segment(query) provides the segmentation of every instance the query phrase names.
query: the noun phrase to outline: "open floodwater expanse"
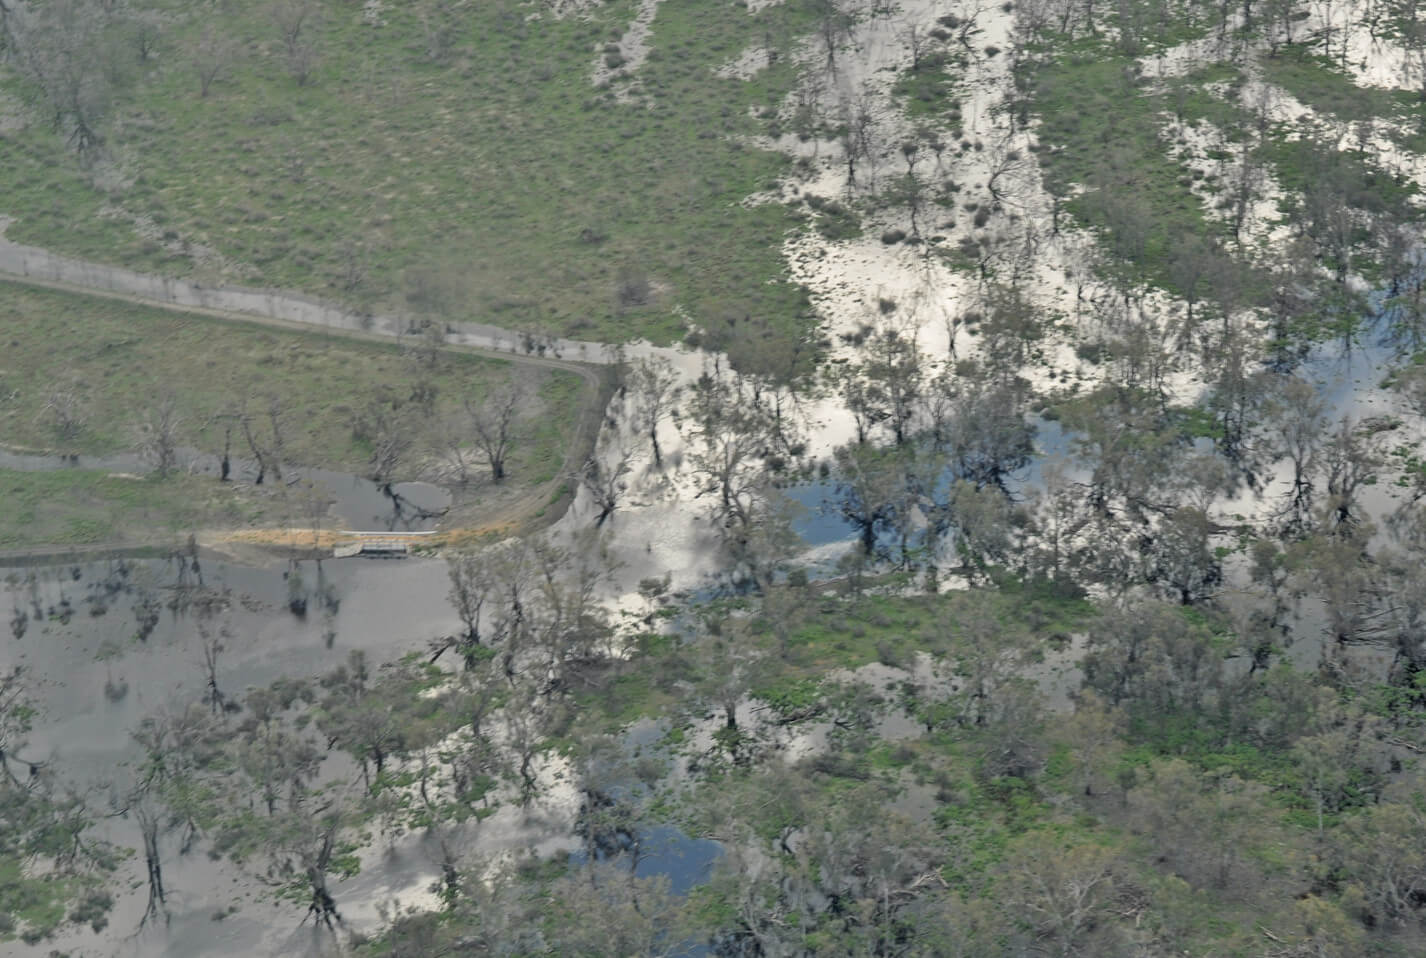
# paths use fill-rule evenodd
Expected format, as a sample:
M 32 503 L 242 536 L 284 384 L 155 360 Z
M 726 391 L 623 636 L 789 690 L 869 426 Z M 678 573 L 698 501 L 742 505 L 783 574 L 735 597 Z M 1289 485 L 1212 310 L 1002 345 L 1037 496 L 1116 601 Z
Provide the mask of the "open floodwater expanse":
M 282 677 L 312 677 L 329 670 L 359 648 L 376 664 L 398 657 L 452 626 L 444 563 L 432 561 L 332 561 L 250 567 L 201 556 L 164 559 L 105 559 L 51 566 L 4 567 L 0 604 L 12 630 L 0 653 L 0 669 L 25 668 L 36 715 L 26 754 L 61 764 L 77 783 L 95 789 L 94 803 L 102 809 L 106 792 L 125 783 L 128 764 L 141 755 L 130 734 L 148 714 L 203 701 L 206 684 L 197 614 L 186 602 L 196 587 L 231 592 L 227 608 L 208 625 L 226 632 L 217 672 L 221 690 L 230 697 Z M 294 911 L 271 904 L 264 889 L 245 884 L 233 868 L 211 861 L 198 849 L 180 856 L 175 848 L 164 864 L 174 904 L 172 922 L 133 937 L 143 910 L 142 887 L 119 895 L 105 940 L 85 931 L 59 946 L 75 954 L 206 955 L 285 953 L 296 945 Z M 355 878 L 346 895 L 376 900 L 431 867 L 416 848 L 385 855 L 381 866 Z M 313 590 L 322 589 L 328 601 L 309 603 L 305 617 L 289 611 L 293 569 Z M 137 829 L 125 818 L 109 820 L 105 836 L 131 848 L 138 844 Z M 131 860 L 121 867 L 142 885 L 142 862 Z M 212 919 L 236 904 L 241 913 Z
M 131 734 L 147 715 L 209 701 L 203 637 L 222 636 L 214 677 L 228 700 L 283 678 L 312 678 L 332 670 L 359 649 L 373 666 L 427 651 L 429 641 L 458 630 L 445 561 L 421 557 L 397 561 L 280 559 L 253 566 L 202 551 L 183 551 L 163 558 L 118 557 L 0 567 L 0 615 L 8 622 L 10 637 L 0 647 L 0 670 L 23 667 L 36 713 L 23 758 L 61 765 L 97 808 L 115 807 L 140 751 Z M 142 864 L 137 854 L 124 863 L 109 927 L 100 935 L 70 929 L 48 945 L 74 955 L 174 956 L 320 954 L 332 941 L 227 862 L 211 859 L 198 847 L 182 853 L 177 834 L 163 838 L 171 917 L 139 929 L 144 903 Z M 367 851 L 360 874 L 333 886 L 351 928 L 377 927 L 382 910 L 430 902 L 430 888 L 438 875 L 438 853 L 427 836 L 409 835 L 390 841 L 378 838 Z M 1306 366 L 1337 414 L 1368 414 L 1391 399 L 1376 386 L 1388 353 L 1373 346 L 1348 354 L 1323 346 Z M 482 827 L 479 839 L 487 848 L 580 854 L 568 808 L 505 809 Z M 705 877 L 721 850 L 715 842 L 691 839 L 669 826 L 643 836 L 650 852 L 638 864 L 639 875 L 668 875 L 674 892 L 683 893 Z M 816 482 L 791 491 L 806 509 L 796 526 L 813 560 L 841 550 L 856 533 L 837 513 L 833 486 Z M 1068 442 L 1055 423 L 1041 423 L 1038 458 L 1019 480 L 1021 494 L 1034 494 L 1047 463 L 1074 469 Z M 1031 675 L 1061 708 L 1080 681 L 1073 648 L 1048 660 Z M 1321 630 L 1320 612 L 1309 602 L 1297 613 L 1296 630 L 1302 638 L 1287 654 L 1297 665 L 1312 668 L 1325 646 L 1312 635 Z M 99 834 L 131 850 L 140 844 L 137 827 L 124 815 L 105 820 Z M 355 497 L 338 497 L 333 512 L 351 523 L 381 504 L 361 489 Z M 894 713 L 890 738 L 919 735 L 918 725 Z M 1395 502 L 1383 487 L 1367 501 L 1380 514 Z M 205 612 L 195 596 L 223 594 L 221 611 Z M 810 564 L 814 577 L 830 573 L 833 561 L 823 558 Z M 637 726 L 625 736 L 628 748 L 644 745 Z M 65 462 L 36 460 L 30 468 L 67 468 Z M 1369 667 L 1373 655 L 1357 655 Z
M 460 627 L 447 598 L 447 563 L 434 559 L 294 561 L 254 566 L 188 553 L 164 558 L 105 558 L 50 565 L 0 565 L 0 605 L 11 634 L 0 646 L 0 670 L 24 668 L 35 717 L 23 759 L 60 764 L 100 812 L 117 804 L 142 753 L 131 734 L 148 715 L 208 701 L 202 636 L 223 633 L 216 675 L 220 690 L 229 699 L 282 678 L 312 678 L 329 671 L 360 649 L 374 668 L 410 653 L 426 654 L 426 642 Z M 171 916 L 140 928 L 145 898 L 142 859 L 136 855 L 121 865 L 109 926 L 100 934 L 71 928 L 35 948 L 79 955 L 184 956 L 321 954 L 333 944 L 330 934 L 300 921 L 300 909 L 272 900 L 271 891 L 226 862 L 209 858 L 199 844 L 183 853 L 176 833 L 164 836 L 164 871 Z M 429 836 L 374 841 L 359 875 L 333 886 L 349 926 L 360 931 L 379 924 L 378 909 L 430 903 L 429 887 L 438 876 L 438 850 L 428 846 Z M 577 852 L 567 808 L 508 809 L 482 825 L 479 840 L 489 851 Z M 690 839 L 669 826 L 646 833 L 638 875 L 666 875 L 678 894 L 702 880 L 720 850 L 715 842 Z M 98 835 L 129 849 L 142 847 L 138 828 L 127 815 L 104 820 Z M 223 611 L 205 618 L 193 596 L 226 592 Z M 292 612 L 292 598 L 307 598 L 304 615 Z M 33 951 L 16 941 L 17 954 Z

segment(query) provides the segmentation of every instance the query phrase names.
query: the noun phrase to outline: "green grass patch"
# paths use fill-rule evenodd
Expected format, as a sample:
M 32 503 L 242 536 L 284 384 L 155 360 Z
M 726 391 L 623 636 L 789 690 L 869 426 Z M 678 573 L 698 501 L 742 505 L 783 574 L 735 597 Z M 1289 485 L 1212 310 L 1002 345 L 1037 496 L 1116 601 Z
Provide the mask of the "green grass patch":
M 1283 88 L 1319 113 L 1325 113 L 1346 124 L 1374 118 L 1389 121 L 1393 126 L 1392 138 L 1402 147 L 1417 152 L 1426 152 L 1426 104 L 1416 91 L 1359 86 L 1344 72 L 1338 63 L 1304 46 L 1299 45 L 1283 49 L 1278 57 L 1264 57 L 1261 62 L 1265 78 Z
M 955 134 L 959 132 L 961 121 L 961 108 L 959 102 L 959 75 L 964 69 L 963 59 L 942 50 L 937 50 L 922 58 L 916 68 L 909 68 L 901 73 L 893 86 L 893 93 L 902 99 L 908 116 L 915 118 L 942 122 Z
M 182 534 L 209 527 L 243 527 L 286 519 L 286 503 L 272 487 L 265 489 L 244 484 L 220 484 L 214 479 L 175 475 L 163 480 L 130 478 L 88 470 L 68 470 L 53 472 L 24 472 L 0 469 L 0 490 L 8 506 L 0 512 L 0 549 L 14 550 L 48 545 L 77 546 L 124 542 L 141 543 L 173 539 Z
M 636 9 L 630 0 L 599 5 L 559 21 L 517 0 L 490 0 L 444 14 L 445 52 L 433 57 L 420 4 L 383 4 L 378 25 L 364 23 L 361 6 L 327 1 L 315 26 L 319 60 L 310 82 L 301 87 L 287 74 L 268 4 L 247 0 L 226 7 L 223 30 L 240 52 L 206 97 L 200 96 L 193 51 L 209 18 L 194 9 L 147 0 L 136 6 L 166 8 L 161 55 L 129 70 L 133 77 L 113 109 L 107 149 L 124 160 L 127 182 L 103 192 L 93 188 L 45 122 L 0 134 L 5 190 L 0 212 L 19 217 L 11 237 L 83 256 L 166 273 L 211 275 L 218 268 L 193 251 L 208 246 L 227 260 L 227 278 L 303 290 L 361 304 L 402 303 L 407 292 L 426 302 L 433 280 L 448 316 L 616 341 L 642 336 L 669 342 L 684 332 L 675 306 L 707 326 L 723 316 L 759 315 L 791 329 L 807 322 L 803 292 L 785 280 L 780 246 L 797 219 L 777 203 L 745 207 L 740 200 L 766 188 L 789 168 L 789 158 L 745 146 L 745 137 L 764 131 L 754 112 L 774 110 L 795 83 L 794 48 L 812 26 L 811 3 L 794 0 L 750 14 L 742 5 L 665 0 L 652 25 L 649 56 L 634 76 L 622 69 L 605 90 L 590 82 L 602 46 L 625 29 Z M 719 78 L 713 70 L 749 45 L 770 43 L 785 55 L 750 81 Z M 147 217 L 159 235 L 139 236 L 134 216 Z M 28 94 L 12 77 L 3 88 Z
M 0 914 L 0 942 L 22 938 L 27 942 L 37 942 L 52 933 L 64 920 L 66 903 L 73 893 L 72 881 L 68 879 L 33 878 L 25 876 L 20 861 L 9 859 L 0 862 L 0 902 L 5 903 Z
M 523 415 L 525 437 L 515 447 L 510 467 L 511 483 L 536 485 L 557 473 L 585 390 L 578 376 L 560 371 L 532 370 L 506 361 L 443 352 L 432 366 L 394 346 L 308 333 L 279 331 L 102 299 L 36 289 L 0 281 L 0 328 L 4 328 L 0 367 L 0 442 L 21 447 L 100 455 L 137 448 L 141 423 L 162 394 L 171 394 L 181 417 L 180 442 L 212 453 L 221 452 L 228 421 L 221 417 L 247 398 L 252 414 L 264 418 L 273 398 L 281 404 L 286 456 L 291 463 L 363 474 L 368 467 L 371 449 L 352 427 L 373 398 L 386 397 L 411 409 L 420 390 L 434 391 L 428 408 L 413 413 L 413 424 L 427 446 L 435 441 L 442 423 L 460 423 L 466 400 L 478 401 L 489 389 L 516 374 L 532 388 Z M 58 391 L 74 394 L 82 424 L 70 435 L 61 431 L 49 406 Z M 231 437 L 234 456 L 247 455 L 239 429 Z M 422 467 L 414 456 L 404 478 L 416 478 Z
M 1129 59 L 1110 55 L 1098 44 L 1081 43 L 1057 56 L 1040 61 L 1034 75 L 1033 109 L 1042 118 L 1042 156 L 1048 188 L 1057 195 L 1069 196 L 1082 186 L 1088 189 L 1067 202 L 1067 209 L 1079 220 L 1100 233 L 1106 246 L 1132 279 L 1172 288 L 1168 272 L 1177 246 L 1188 236 L 1225 240 L 1225 229 L 1206 220 L 1199 197 L 1190 189 L 1192 170 L 1171 157 L 1162 129 L 1166 100 L 1132 77 Z

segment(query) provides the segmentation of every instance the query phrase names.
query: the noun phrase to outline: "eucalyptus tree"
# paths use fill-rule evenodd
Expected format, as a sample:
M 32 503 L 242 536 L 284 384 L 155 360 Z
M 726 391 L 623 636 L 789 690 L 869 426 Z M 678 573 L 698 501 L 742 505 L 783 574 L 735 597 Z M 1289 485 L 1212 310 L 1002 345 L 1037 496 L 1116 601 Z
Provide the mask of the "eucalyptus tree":
M 774 440 L 773 420 L 766 409 L 748 400 L 743 383 L 734 377 L 706 370 L 692 387 L 687 410 L 697 441 L 689 458 L 701 486 L 700 495 L 711 496 L 711 516 L 725 533 L 746 528 L 751 522 L 767 481 Z
M 1196 886 L 1227 890 L 1237 876 L 1247 883 L 1253 882 L 1253 845 L 1263 837 L 1254 815 L 1265 789 L 1258 783 L 1241 778 L 1228 771 L 1201 771 L 1180 758 L 1155 761 L 1127 796 L 1132 820 L 1152 838 L 1155 852 L 1171 863 L 1174 871 Z
M 1030 832 L 1015 841 L 999 870 L 998 893 L 1024 933 L 1026 951 L 1059 956 L 1128 954 L 1120 926 L 1113 919 L 1117 895 L 1116 876 L 1123 864 L 1116 850 L 1097 844 L 1072 844 L 1043 832 Z
M 531 664 L 543 696 L 562 695 L 581 688 L 597 687 L 618 653 L 618 634 L 598 597 L 604 585 L 620 566 L 593 532 L 585 534 L 567 547 L 548 540 L 536 540 L 530 547 L 531 596 L 530 609 Z
M 505 478 L 509 456 L 520 439 L 518 413 L 526 399 L 524 389 L 513 377 L 491 388 L 478 400 L 467 400 L 465 407 L 475 443 L 487 461 L 493 482 L 499 483 Z
M 1270 426 L 1276 452 L 1289 460 L 1292 468 L 1291 490 L 1282 513 L 1282 519 L 1289 530 L 1299 530 L 1303 528 L 1312 504 L 1322 445 L 1328 426 L 1326 402 L 1312 385 L 1294 376 L 1284 376 L 1275 383 L 1264 408 L 1266 421 Z
M 105 140 L 105 126 L 119 90 L 128 79 L 116 57 L 115 22 L 94 0 L 59 0 L 53 3 L 9 8 L 0 18 L 19 70 L 38 92 L 45 111 L 49 113 L 56 132 L 63 134 L 82 162 L 91 163 L 101 156 Z
M 1224 682 L 1224 657 L 1209 627 L 1172 606 L 1153 601 L 1127 601 L 1108 606 L 1088 632 L 1088 648 L 1083 661 L 1086 685 L 1113 706 L 1123 706 L 1132 718 L 1171 723 L 1179 716 L 1194 716 L 1213 703 Z
M 944 451 L 949 458 L 949 468 L 956 477 L 969 481 L 979 488 L 992 486 L 1004 492 L 1008 478 L 1029 463 L 1034 451 L 1035 428 L 1026 418 L 1027 388 L 1019 381 L 998 381 L 985 377 L 982 367 L 963 364 L 955 372 L 945 371 L 932 383 L 932 392 L 937 400 L 931 408 L 928 438 L 935 449 Z
M 89 923 L 96 933 L 106 926 L 113 899 L 106 881 L 121 859 L 118 851 L 95 833 L 99 816 L 90 805 L 89 795 L 66 779 L 65 770 L 50 758 L 42 759 L 31 751 L 28 739 L 38 712 L 29 699 L 29 681 L 24 668 L 16 666 L 0 673 L 0 827 L 0 869 L 6 876 L 7 932 L 16 932 L 27 940 L 40 940 L 65 923 Z
M 250 690 L 243 701 L 242 716 L 217 715 L 197 704 L 186 709 L 147 718 L 135 735 L 147 753 L 145 778 L 173 819 L 185 828 L 185 847 L 201 835 L 207 838 L 215 855 L 226 855 L 283 898 L 307 905 L 307 915 L 332 930 L 343 920 L 329 885 L 332 878 L 354 875 L 360 866 L 357 850 L 364 789 L 323 766 L 329 754 L 302 716 L 316 698 L 316 688 L 303 681 L 281 680 L 268 687 Z M 344 671 L 348 684 L 365 682 L 360 669 Z
M 1127 520 L 1131 527 L 1143 525 L 1164 508 L 1163 492 L 1173 477 L 1177 459 L 1188 442 L 1178 423 L 1165 413 L 1157 397 L 1147 390 L 1128 388 L 1106 388 L 1096 395 L 1065 406 L 1062 421 L 1071 434 L 1075 456 L 1090 473 L 1083 482 L 1090 504 L 1102 518 Z
M 883 420 L 897 445 L 903 445 L 911 439 L 915 431 L 915 418 L 920 407 L 924 387 L 927 358 L 920 349 L 913 335 L 888 327 L 878 331 L 870 337 L 863 351 L 866 358 L 857 366 L 856 373 L 864 382 L 867 395 L 884 410 Z
M 617 864 L 629 874 L 618 879 L 626 882 L 638 872 L 640 864 L 650 851 L 646 843 L 652 819 L 652 809 L 659 797 L 658 787 L 666 772 L 664 762 L 651 756 L 633 756 L 616 738 L 597 732 L 577 733 L 572 750 L 574 784 L 581 799 L 574 832 L 583 841 L 586 864 L 592 866 L 602 863 Z
M 489 559 L 479 554 L 457 554 L 447 558 L 450 587 L 448 597 L 463 625 L 463 632 L 458 636 L 440 640 L 433 647 L 433 662 L 448 648 L 454 647 L 461 656 L 466 668 L 471 668 L 479 659 L 483 641 L 483 630 L 486 626 L 487 604 L 493 604 L 498 583 Z
M 780 802 L 779 775 L 771 769 L 756 773 L 742 786 L 758 795 L 772 795 L 761 812 L 732 824 L 733 835 L 709 885 L 710 894 L 725 905 L 716 913 L 712 936 L 729 953 L 796 954 L 817 952 L 819 943 L 837 942 L 837 948 L 851 954 L 888 955 L 912 950 L 932 932 L 919 907 L 942 892 L 937 870 L 944 863 L 945 843 L 926 827 L 887 810 L 880 786 L 866 785 L 840 792 L 835 804 L 814 794 L 797 803 Z M 765 819 L 783 826 L 771 846 L 751 829 Z
M 1209 378 L 1209 391 L 1206 404 L 1215 426 L 1214 443 L 1226 460 L 1233 464 L 1251 488 L 1259 489 L 1274 455 L 1274 443 L 1259 428 L 1270 400 L 1275 376 L 1260 363 L 1256 347 L 1257 337 L 1239 320 L 1225 320 L 1223 332 L 1211 342 L 1205 350 L 1204 363 Z
M 881 543 L 883 535 L 896 529 L 899 520 L 908 516 L 915 506 L 914 491 L 908 487 L 906 466 L 911 450 L 877 448 L 871 445 L 850 445 L 836 450 L 836 502 L 839 513 L 855 529 L 862 555 L 889 557 L 890 553 Z M 903 541 L 900 558 L 904 559 L 909 544 Z
M 634 364 L 630 377 L 630 385 L 638 401 L 635 416 L 637 427 L 649 440 L 656 468 L 662 468 L 662 452 L 659 441 L 659 425 L 674 412 L 681 388 L 677 374 L 668 360 L 660 357 L 642 359 Z

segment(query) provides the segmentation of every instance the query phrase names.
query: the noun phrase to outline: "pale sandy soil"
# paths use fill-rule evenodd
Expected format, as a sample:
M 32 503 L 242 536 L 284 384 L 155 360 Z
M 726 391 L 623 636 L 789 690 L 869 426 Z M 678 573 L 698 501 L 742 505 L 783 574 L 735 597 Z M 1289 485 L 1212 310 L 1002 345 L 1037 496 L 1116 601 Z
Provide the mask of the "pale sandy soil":
M 1368 12 L 1374 5 L 1373 0 L 1316 0 L 1308 4 L 1309 18 L 1298 26 L 1299 36 L 1311 34 L 1327 38 L 1334 60 L 1343 64 L 1357 86 L 1383 88 L 1418 87 L 1422 80 L 1421 72 L 1426 63 L 1419 57 L 1414 58 L 1400 42 L 1388 36 L 1373 36 Z M 1345 46 L 1345 57 L 1340 56 Z
M 1009 83 L 1007 58 L 979 56 L 965 74 L 964 136 L 985 146 L 946 157 L 944 174 L 963 185 L 961 201 L 990 202 L 986 185 L 994 162 L 1014 149 L 1021 156 L 1001 178 L 1006 208 L 986 226 L 1001 242 L 1000 270 L 1018 274 L 1044 312 L 1060 318 L 1041 365 L 1021 371 L 1041 394 L 1092 388 L 1106 372 L 1075 357 L 1075 343 L 1103 334 L 1125 307 L 1112 305 L 1123 297 L 1086 274 L 1095 253 L 1094 238 L 1072 227 L 1050 236 L 1049 205 L 1032 144 L 1038 145 L 1036 129 L 1010 131 L 998 109 Z M 835 359 L 856 360 L 860 352 L 837 337 L 860 327 L 892 324 L 915 339 L 929 358 L 974 357 L 979 345 L 955 321 L 977 302 L 976 278 L 948 267 L 924 248 L 882 244 L 881 229 L 908 225 L 892 210 L 869 221 L 862 239 L 834 243 L 810 231 L 784 241 L 789 276 L 807 287 L 832 339 Z M 671 572 L 676 587 L 695 584 L 716 569 L 715 535 L 702 518 L 695 483 L 677 467 L 656 474 L 644 454 L 630 474 L 628 499 L 607 525 L 612 544 L 628 565 L 624 581 Z M 889 93 L 896 71 L 910 62 L 902 31 L 907 20 L 925 23 L 945 12 L 969 9 L 963 5 L 909 0 L 893 16 L 865 20 L 839 57 L 837 76 L 816 75 L 826 52 L 809 41 L 800 56 L 813 77 L 801 96 L 820 96 L 830 110 L 841 97 L 864 97 L 871 105 L 880 141 L 889 145 L 877 176 L 898 168 L 893 147 L 907 127 Z M 753 143 L 813 161 L 814 174 L 785 182 L 781 190 L 752 196 L 749 202 L 782 202 L 808 192 L 834 200 L 852 195 L 838 143 L 785 137 Z M 823 457 L 854 436 L 855 426 L 835 396 L 810 397 L 802 406 L 810 456 Z M 1264 173 L 1245 223 L 1245 241 L 1266 256 L 1288 236 L 1276 209 L 1286 197 L 1280 185 Z M 1223 177 L 1232 164 L 1236 148 L 1220 131 L 1202 125 L 1169 133 L 1182 139 L 1188 165 Z M 1149 75 L 1179 76 L 1218 51 L 1212 37 L 1145 58 Z M 1305 105 L 1258 79 L 1242 93 L 1248 106 L 1264 103 L 1274 119 L 1321 123 Z M 1159 291 L 1136 290 L 1129 320 L 1168 328 L 1183 306 Z M 1009 47 L 1014 16 L 996 7 L 978 11 L 976 47 Z M 1402 154 L 1376 129 L 1366 144 L 1384 166 L 1425 182 L 1421 157 Z M 1193 401 L 1205 387 L 1193 358 L 1179 357 L 1167 383 L 1176 401 Z M 952 242 L 974 230 L 967 212 L 957 208 L 922 229 Z M 682 438 L 669 422 L 660 432 L 671 462 L 680 458 Z M 600 447 L 608 453 L 638 441 L 607 429 Z M 697 375 L 707 358 L 691 354 L 673 358 L 686 375 Z M 578 502 L 566 521 L 572 526 L 589 519 L 590 504 Z M 876 308 L 882 299 L 896 301 L 897 310 L 887 319 Z M 756 62 L 752 49 L 733 63 Z M 1209 151 L 1224 151 L 1226 159 L 1209 158 Z M 638 605 L 626 591 L 623 603 Z M 1211 207 L 1206 189 L 1199 196 Z
M 750 80 L 769 65 L 769 51 L 763 47 L 752 47 L 742 51 L 739 55 L 715 69 L 715 75 L 727 79 Z
M 641 0 L 635 16 L 616 44 L 624 63 L 612 69 L 605 60 L 606 53 L 601 49 L 597 54 L 591 77 L 591 83 L 598 89 L 614 81 L 622 81 L 615 93 L 622 103 L 632 98 L 638 83 L 637 74 L 648 54 L 648 41 L 659 4 L 662 0 Z

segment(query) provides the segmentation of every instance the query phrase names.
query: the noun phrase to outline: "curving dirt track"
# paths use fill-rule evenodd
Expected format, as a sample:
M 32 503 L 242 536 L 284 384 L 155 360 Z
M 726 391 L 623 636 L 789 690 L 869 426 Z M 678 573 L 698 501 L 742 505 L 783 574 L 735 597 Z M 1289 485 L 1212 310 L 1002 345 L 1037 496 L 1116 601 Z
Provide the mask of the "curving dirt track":
M 363 341 L 399 342 L 405 331 L 399 318 L 354 315 L 332 304 L 281 291 L 211 287 L 58 256 L 42 249 L 13 243 L 3 238 L 4 220 L 0 218 L 0 281 L 116 300 L 219 320 L 330 335 Z M 474 354 L 530 366 L 563 370 L 579 376 L 585 382 L 585 395 L 562 465 L 553 479 L 490 511 L 476 528 L 442 530 L 441 543 L 459 544 L 497 533 L 514 534 L 557 521 L 572 501 L 572 494 L 555 496 L 593 453 L 605 410 L 615 388 L 616 359 L 600 343 L 536 343 L 527 335 L 494 327 L 468 325 L 449 333 L 441 348 L 451 352 Z M 28 557 L 81 556 L 153 548 L 151 543 L 121 543 L 35 549 L 0 550 L 0 558 L 22 560 Z M 261 543 L 264 530 L 208 531 L 199 536 L 202 544 L 218 547 L 227 542 Z M 292 530 L 272 529 L 272 546 L 291 542 Z M 583 361 L 561 358 L 566 348 L 592 358 Z M 252 308 L 229 308 L 224 302 Z

